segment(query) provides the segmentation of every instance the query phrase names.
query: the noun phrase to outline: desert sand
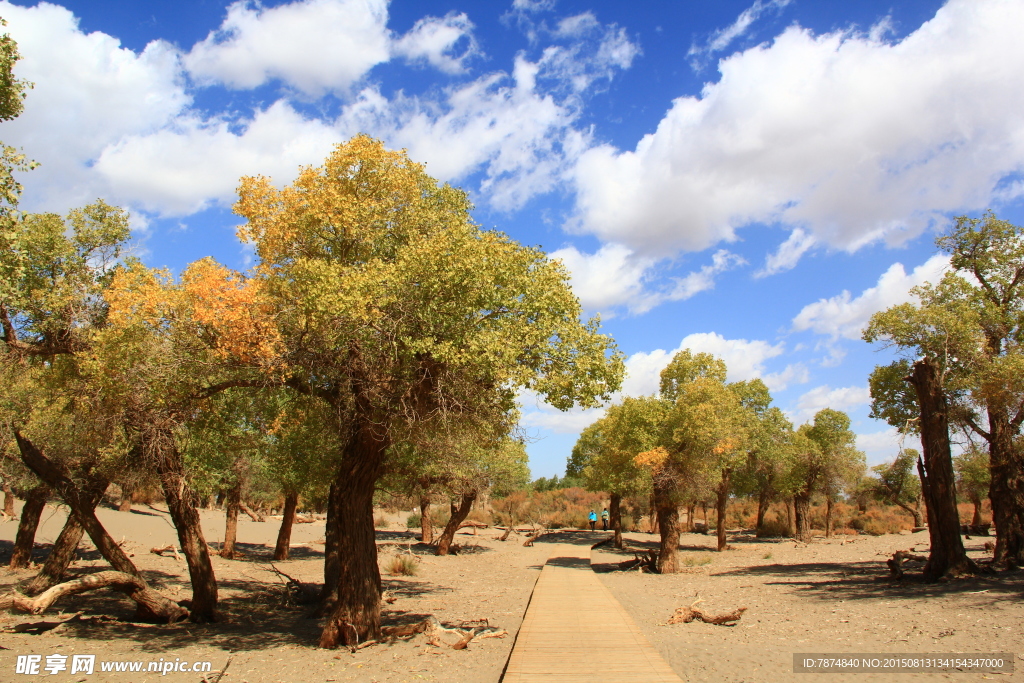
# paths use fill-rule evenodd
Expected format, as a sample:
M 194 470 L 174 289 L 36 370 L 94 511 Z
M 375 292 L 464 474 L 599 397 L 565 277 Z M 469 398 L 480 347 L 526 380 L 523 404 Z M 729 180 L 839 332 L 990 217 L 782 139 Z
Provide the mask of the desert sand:
M 746 533 L 730 534 L 731 551 L 714 553 L 712 537 L 688 534 L 681 540 L 682 573 L 664 576 L 617 570 L 633 554 L 600 548 L 592 552 L 593 568 L 684 681 L 926 680 L 921 674 L 806 676 L 792 673 L 794 652 L 1012 652 L 1017 659 L 1016 674 L 946 674 L 929 679 L 979 680 L 983 678 L 1024 681 L 1024 571 L 936 584 L 891 581 L 884 562 L 896 549 L 926 551 L 928 534 L 842 537 L 798 544 L 790 540 L 759 540 Z M 239 519 L 239 540 L 244 560 L 214 559 L 224 620 L 218 624 L 157 626 L 130 623 L 133 604 L 118 593 L 103 590 L 65 598 L 44 615 L 0 614 L 0 681 L 35 679 L 14 674 L 17 655 L 95 654 L 98 661 L 209 661 L 224 683 L 324 681 L 445 681 L 478 683 L 499 681 L 539 572 L 556 543 L 593 544 L 609 537 L 603 532 L 552 532 L 527 548 L 516 535 L 501 543 L 498 529 L 466 530 L 457 536 L 461 554 L 437 558 L 399 523 L 406 516 L 396 515 L 390 528 L 377 530 L 380 559 L 388 598 L 383 620 L 389 624 L 412 623 L 432 614 L 449 626 L 482 619 L 510 635 L 479 640 L 459 651 L 431 646 L 424 637 L 352 651 L 316 649 L 321 621 L 308 617 L 309 608 L 290 602 L 283 580 L 269 565 L 278 523 Z M 174 530 L 163 507 L 138 505 L 129 514 L 102 508 L 98 514 L 114 538 L 121 540 L 154 586 L 179 599 L 191 595 L 184 560 L 151 554 L 148 549 L 177 542 Z M 323 521 L 295 526 L 291 559 L 273 565 L 298 580 L 314 584 L 322 580 Z M 674 609 L 700 597 L 704 611 L 717 613 L 743 606 L 749 609 L 735 626 L 666 623 Z M 138 682 L 160 680 L 202 683 L 204 673 L 98 672 L 59 680 Z M 64 521 L 63 509 L 47 507 L 33 558 L 41 562 Z M 16 625 L 57 619 L 61 612 L 82 617 L 39 635 L 13 632 Z M 83 542 L 72 575 L 107 568 L 90 543 Z M 223 537 L 224 513 L 203 510 L 202 517 L 207 540 L 215 549 Z M 385 570 L 395 553 L 416 555 L 416 576 L 389 576 Z M 17 521 L 0 522 L 0 563 L 8 562 Z M 0 570 L 0 591 L 32 577 L 33 569 L 10 573 Z M 626 533 L 628 543 L 639 550 L 656 546 L 656 536 Z M 984 558 L 983 539 L 965 541 L 974 557 Z

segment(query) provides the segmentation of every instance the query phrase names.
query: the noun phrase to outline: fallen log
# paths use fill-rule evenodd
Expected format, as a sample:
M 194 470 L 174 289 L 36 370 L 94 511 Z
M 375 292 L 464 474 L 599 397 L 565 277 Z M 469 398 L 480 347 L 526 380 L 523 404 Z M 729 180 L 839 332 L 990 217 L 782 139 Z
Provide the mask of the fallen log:
M 532 547 L 535 541 L 539 539 L 543 534 L 543 528 L 534 530 L 536 531 L 533 534 L 527 538 L 523 544 L 524 547 Z
M 449 647 L 453 649 L 465 649 L 472 640 L 496 637 L 502 638 L 507 635 L 507 631 L 488 626 L 466 629 L 457 627 L 453 628 L 445 627 L 432 615 L 421 621 L 413 624 L 394 627 L 385 627 L 381 629 L 383 635 L 392 642 L 400 638 L 409 638 L 421 633 L 427 636 L 428 644 L 438 647 Z M 485 624 L 487 620 L 479 620 Z
M 668 619 L 668 624 L 689 623 L 696 620 L 715 625 L 724 625 L 731 626 L 738 622 L 747 608 L 745 607 L 740 607 L 731 612 L 725 613 L 718 615 L 710 615 L 705 613 L 696 607 L 700 603 L 704 601 L 701 599 L 697 599 L 691 605 L 677 608 L 672 616 Z
M 172 551 L 176 560 L 182 560 L 177 549 L 173 544 L 169 544 L 163 547 L 155 547 L 150 549 L 150 552 L 157 555 L 162 557 L 164 552 Z
M 927 562 L 928 558 L 927 556 L 913 554 L 909 551 L 896 551 L 891 559 L 887 559 L 886 563 L 890 571 L 895 577 L 900 578 L 904 575 L 904 570 L 902 564 L 905 560 L 923 562 Z
M 249 516 L 252 521 L 257 522 L 266 522 L 263 516 L 251 510 L 247 504 L 242 501 L 239 506 L 239 509 L 244 512 Z
M 10 609 L 35 614 L 42 613 L 61 597 L 106 587 L 111 587 L 123 593 L 151 612 L 166 618 L 169 624 L 189 617 L 188 609 L 172 603 L 173 607 L 168 607 L 169 600 L 152 589 L 140 578 L 123 572 L 108 570 L 89 575 L 53 586 L 34 598 L 15 592 L 0 596 L 0 609 Z

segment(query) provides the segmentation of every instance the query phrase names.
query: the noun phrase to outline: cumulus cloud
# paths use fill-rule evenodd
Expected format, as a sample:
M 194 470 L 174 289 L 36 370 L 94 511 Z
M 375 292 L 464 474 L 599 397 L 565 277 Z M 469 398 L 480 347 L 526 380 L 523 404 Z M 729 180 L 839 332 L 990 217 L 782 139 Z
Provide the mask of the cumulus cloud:
M 791 269 L 797 264 L 799 260 L 815 243 L 815 239 L 813 235 L 806 232 L 802 229 L 796 228 L 791 233 L 787 240 L 780 245 L 776 252 L 767 256 L 765 266 L 753 275 L 758 278 L 774 274 Z
M 219 83 L 235 89 L 252 89 L 274 79 L 279 79 L 309 95 L 319 95 L 328 91 L 344 91 L 376 65 L 390 59 L 390 35 L 386 27 L 388 17 L 386 0 L 303 0 L 270 8 L 245 0 L 240 0 L 229 6 L 221 27 L 191 49 L 184 59 L 184 64 L 194 78 L 204 83 Z
M 472 33 L 474 26 L 465 13 L 450 12 L 444 17 L 426 17 L 418 20 L 410 31 L 393 42 L 392 49 L 393 53 L 404 57 L 412 62 L 423 61 L 443 72 L 451 74 L 458 74 L 466 71 L 466 61 L 480 54 L 479 47 Z M 456 54 L 457 46 L 462 45 L 461 53 Z
M 17 65 L 17 75 L 36 84 L 26 100 L 23 116 L 4 124 L 4 141 L 24 148 L 29 157 L 42 163 L 29 177 L 21 206 L 28 210 L 62 211 L 110 194 L 110 188 L 88 168 L 111 140 L 142 131 L 154 131 L 172 122 L 192 102 L 183 84 L 177 52 L 170 44 L 156 40 L 138 54 L 121 46 L 117 39 L 99 32 L 84 34 L 79 28 L 77 19 L 65 8 L 45 3 L 29 8 L 1 2 L 0 13 L 8 22 L 6 29 L 17 42 L 23 58 Z
M 895 263 L 880 276 L 876 285 L 864 291 L 854 299 L 850 292 L 845 290 L 839 295 L 810 304 L 804 307 L 793 320 L 793 328 L 798 331 L 811 330 L 819 334 L 828 335 L 834 340 L 843 337 L 849 339 L 860 339 L 871 315 L 895 305 L 913 300 L 909 290 L 926 282 L 937 282 L 949 267 L 949 257 L 938 253 L 908 274 L 901 263 Z
M 1024 90 L 1014 86 L 1024 68 L 1024 46 L 1016 28 L 1024 23 L 1024 5 L 993 0 L 951 0 L 935 17 L 897 43 L 883 41 L 882 30 L 861 34 L 843 30 L 819 36 L 792 26 L 770 43 L 738 53 L 720 61 L 721 80 L 706 86 L 700 96 L 677 98 L 656 129 L 628 151 L 603 143 L 582 153 L 570 177 L 577 190 L 577 216 L 572 228 L 631 248 L 641 255 L 662 254 L 667 250 L 698 251 L 735 238 L 736 229 L 755 222 L 781 223 L 803 231 L 781 255 L 775 267 L 784 266 L 810 238 L 830 247 L 852 250 L 879 239 L 896 244 L 920 233 L 947 212 L 985 208 L 1007 186 L 1000 181 L 1024 168 Z
M 891 462 L 899 452 L 901 438 L 905 439 L 904 448 L 914 448 L 920 450 L 919 440 L 913 436 L 904 436 L 898 433 L 895 428 L 890 427 L 882 431 L 864 434 L 856 433 L 856 447 L 865 453 L 868 465 L 872 466 L 887 462 Z
M 803 394 L 797 401 L 796 410 L 791 413 L 791 417 L 794 423 L 798 425 L 810 421 L 817 412 L 823 409 L 828 408 L 840 411 L 846 411 L 852 408 L 868 404 L 870 400 L 870 393 L 868 387 L 845 387 L 833 389 L 826 385 L 822 385 Z

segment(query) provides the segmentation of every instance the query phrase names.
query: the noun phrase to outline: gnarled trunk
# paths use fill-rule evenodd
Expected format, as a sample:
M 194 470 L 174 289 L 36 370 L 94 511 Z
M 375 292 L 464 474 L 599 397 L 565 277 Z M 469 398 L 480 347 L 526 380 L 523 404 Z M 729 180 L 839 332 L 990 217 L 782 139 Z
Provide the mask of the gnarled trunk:
M 430 496 L 421 496 L 419 501 L 420 505 L 421 519 L 421 541 L 426 544 L 431 544 L 433 541 L 433 528 L 429 512 L 431 501 Z
M 330 613 L 337 602 L 341 573 L 341 558 L 340 553 L 342 526 L 341 519 L 341 489 L 337 477 L 331 484 L 329 491 L 326 520 L 325 539 L 324 584 L 320 595 L 321 607 L 317 612 L 318 616 Z
M 679 536 L 680 536 L 678 507 L 671 486 L 659 486 L 656 481 L 654 489 L 655 507 L 660 535 L 660 540 L 657 567 L 659 573 L 665 574 L 677 572 L 679 567 L 678 558 Z
M 770 503 L 770 495 L 766 487 L 759 492 L 758 499 L 758 506 L 755 529 L 759 531 L 762 529 L 764 522 L 765 515 Z
M 954 484 L 955 480 L 949 441 L 946 398 L 941 385 L 939 370 L 928 356 L 914 364 L 912 374 L 907 379 L 914 387 L 917 394 L 921 417 L 920 426 L 923 451 L 923 462 L 919 460 L 919 471 L 922 481 L 922 489 L 927 502 L 929 522 L 930 552 L 924 571 L 926 578 L 937 579 L 977 569 L 975 565 L 966 555 L 960 533 L 959 513 L 957 509 Z
M 73 513 L 69 513 L 66 522 L 54 544 L 40 571 L 23 589 L 27 595 L 36 595 L 59 583 L 62 579 L 73 558 L 84 533 L 84 529 Z M 100 500 L 109 483 L 106 479 L 96 478 L 83 493 L 83 502 L 93 511 Z
M 610 499 L 610 520 L 613 532 L 613 544 L 615 548 L 623 549 L 622 533 L 621 510 L 621 495 L 616 493 L 612 493 Z
M 993 407 L 988 410 L 990 430 L 990 468 L 991 474 L 989 495 L 992 506 L 992 520 L 996 530 L 996 542 L 993 562 L 1013 566 L 1024 565 L 1024 490 L 1024 475 L 1021 458 L 1013 444 L 1013 432 L 1008 422 L 1007 410 Z
M 31 555 L 34 545 L 35 535 L 50 492 L 48 486 L 42 485 L 32 489 L 27 493 L 22 510 L 12 554 L 9 565 L 11 570 L 26 568 L 30 565 Z
M 793 501 L 793 507 L 795 522 L 795 536 L 799 541 L 808 542 L 811 538 L 810 521 L 809 517 L 811 497 L 810 492 L 802 492 L 794 496 Z
M 332 487 L 333 505 L 329 506 L 327 525 L 329 534 L 334 533 L 337 540 L 337 578 L 333 590 L 326 589 L 336 595 L 336 602 L 327 619 L 319 644 L 324 648 L 334 648 L 341 644 L 352 645 L 380 637 L 380 615 L 381 581 L 377 559 L 373 513 L 373 494 L 382 470 L 384 454 L 390 444 L 386 436 L 376 433 L 374 422 L 364 418 L 356 427 L 351 440 L 345 449 L 338 474 Z M 325 564 L 325 580 L 334 580 L 327 573 L 329 569 Z M 336 512 L 332 520 L 331 508 Z
M 207 544 L 202 531 L 198 509 L 199 499 L 187 479 L 183 461 L 172 436 L 164 435 L 162 447 L 158 448 L 157 471 L 172 520 L 176 529 L 180 545 L 188 566 L 192 590 L 191 620 L 197 622 L 217 621 L 218 588 Z
M 61 468 L 50 460 L 29 440 L 15 429 L 14 433 L 23 463 L 60 495 L 67 504 L 101 554 L 115 570 L 135 576 L 141 581 L 142 587 L 133 597 L 138 602 L 137 619 L 174 622 L 182 617 L 182 610 L 180 606 L 148 587 L 135 565 L 111 537 L 99 521 L 94 512 L 95 503 L 90 505 L 89 499 L 83 499 L 83 493 Z
M 285 496 L 285 503 L 282 517 L 282 521 L 276 543 L 274 556 L 274 560 L 280 561 L 289 559 L 290 549 L 290 540 L 296 512 L 299 494 L 296 492 L 287 492 Z
M 453 510 L 450 518 L 438 541 L 437 547 L 434 555 L 441 556 L 447 555 L 455 534 L 461 524 L 467 517 L 477 496 L 477 491 L 473 490 L 461 495 L 460 502 L 457 507 L 453 506 Z

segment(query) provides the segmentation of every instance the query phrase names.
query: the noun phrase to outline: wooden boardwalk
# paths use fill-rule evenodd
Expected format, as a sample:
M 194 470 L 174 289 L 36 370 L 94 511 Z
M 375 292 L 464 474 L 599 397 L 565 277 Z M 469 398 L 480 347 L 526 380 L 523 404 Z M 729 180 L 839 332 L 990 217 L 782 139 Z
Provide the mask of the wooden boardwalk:
M 503 683 L 601 683 L 660 682 L 682 683 L 680 679 L 646 639 L 630 617 L 590 567 L 590 547 L 586 545 L 557 544 L 541 572 L 502 679 Z

